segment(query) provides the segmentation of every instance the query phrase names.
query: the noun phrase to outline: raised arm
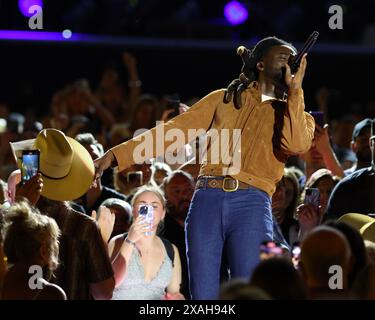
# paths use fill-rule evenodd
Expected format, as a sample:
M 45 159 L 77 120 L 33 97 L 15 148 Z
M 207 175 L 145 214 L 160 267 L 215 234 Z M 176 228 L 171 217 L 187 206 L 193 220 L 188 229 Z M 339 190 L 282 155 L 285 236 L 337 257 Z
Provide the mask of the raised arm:
M 328 133 L 328 125 L 325 125 L 323 129 L 317 125 L 316 128 L 314 141 L 317 151 L 322 155 L 326 168 L 330 170 L 333 174 L 339 177 L 344 177 L 344 171 L 335 154 L 331 146 Z
M 128 72 L 129 77 L 129 81 L 128 85 L 129 89 L 128 98 L 128 103 L 131 108 L 132 108 L 131 112 L 135 111 L 133 110 L 138 100 L 141 93 L 141 87 L 142 83 L 139 77 L 137 66 L 137 61 L 135 57 L 131 54 L 128 52 L 124 52 L 122 56 L 123 63 L 126 68 Z
M 135 163 L 142 163 L 147 159 L 154 158 L 165 154 L 165 150 L 171 145 L 177 149 L 181 148 L 187 143 L 195 139 L 200 134 L 199 129 L 208 130 L 213 120 L 216 109 L 220 101 L 222 101 L 224 93 L 221 89 L 211 93 L 199 101 L 185 112 L 165 123 L 162 123 L 140 135 L 107 151 L 105 155 L 95 161 L 96 173 L 96 178 L 100 177 L 103 171 L 112 165 L 118 165 L 120 172 Z M 141 153 L 146 151 L 146 155 Z
M 290 67 L 286 65 L 287 70 L 286 75 L 286 82 L 289 88 L 288 92 L 287 105 L 284 116 L 284 122 L 282 130 L 281 145 L 282 150 L 289 154 L 301 154 L 306 152 L 310 149 L 313 138 L 314 138 L 315 122 L 311 115 L 304 111 L 305 108 L 303 91 L 302 87 L 302 83 L 307 63 L 305 55 L 302 59 L 300 67 L 294 77 L 291 76 Z
M 115 283 L 115 287 L 119 286 L 122 283 L 126 276 L 127 269 L 127 265 L 130 260 L 133 250 L 138 250 L 136 243 L 142 236 L 144 232 L 148 230 L 148 225 L 140 215 L 132 224 L 129 230 L 129 232 L 125 238 L 123 234 L 115 237 L 109 242 L 108 249 L 109 255 L 114 273 Z

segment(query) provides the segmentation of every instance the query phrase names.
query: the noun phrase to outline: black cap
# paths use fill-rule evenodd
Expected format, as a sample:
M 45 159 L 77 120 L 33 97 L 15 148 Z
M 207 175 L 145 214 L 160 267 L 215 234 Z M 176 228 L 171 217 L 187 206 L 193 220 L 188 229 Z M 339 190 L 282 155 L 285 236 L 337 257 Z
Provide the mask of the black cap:
M 283 40 L 276 37 L 268 37 L 261 40 L 256 44 L 252 50 L 251 55 L 250 57 L 256 61 L 254 62 L 258 62 L 272 47 L 277 46 L 283 46 L 288 48 L 294 53 L 292 54 L 296 54 L 297 52 L 296 48 L 291 44 Z
M 371 126 L 373 123 L 373 121 L 371 119 L 367 118 L 357 123 L 354 128 L 352 136 L 352 141 L 355 141 L 356 138 L 362 134 L 363 129 L 367 128 L 371 128 Z

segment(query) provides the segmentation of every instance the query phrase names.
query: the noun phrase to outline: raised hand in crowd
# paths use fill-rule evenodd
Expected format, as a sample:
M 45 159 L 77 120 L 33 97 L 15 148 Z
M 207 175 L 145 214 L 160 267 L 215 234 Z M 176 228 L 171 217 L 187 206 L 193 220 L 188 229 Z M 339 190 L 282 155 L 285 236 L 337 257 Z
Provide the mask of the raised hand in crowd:
M 148 223 L 144 221 L 144 217 L 140 215 L 135 220 L 131 226 L 129 230 L 127 238 L 134 243 L 135 243 L 145 236 L 145 232 L 149 231 L 150 227 Z
M 116 163 L 116 159 L 112 151 L 108 150 L 104 155 L 94 161 L 95 169 L 95 178 L 93 182 L 93 186 L 96 186 L 96 181 L 98 178 L 99 180 L 102 175 L 104 170 L 105 170 L 112 166 Z
M 319 212 L 319 207 L 313 205 L 307 204 L 301 204 L 301 205 L 297 207 L 297 215 L 299 223 L 300 228 L 299 233 L 299 239 L 302 240 L 306 235 L 309 232 L 315 227 L 319 225 L 321 223 L 322 217 Z
M 23 185 L 18 185 L 16 188 L 16 201 L 23 199 L 21 198 L 26 198 L 31 204 L 35 205 L 38 201 L 40 197 L 43 186 L 43 181 L 42 176 L 39 172 L 37 175 L 33 176 L 30 180 L 26 181 Z
M 316 124 L 315 129 L 313 144 L 318 152 L 320 153 L 322 157 L 327 169 L 328 169 L 335 175 L 339 177 L 344 177 L 344 171 L 336 157 L 330 143 L 330 140 L 328 130 L 328 123 L 323 128 Z
M 135 57 L 135 56 L 130 53 L 125 51 L 122 56 L 122 60 L 128 72 L 129 77 L 129 81 L 128 85 L 129 87 L 128 102 L 131 108 L 134 108 L 138 100 L 141 93 L 141 90 L 142 82 L 140 81 L 137 66 L 137 61 Z
M 138 70 L 137 69 L 137 61 L 135 57 L 135 56 L 130 53 L 126 51 L 124 51 L 122 55 L 122 60 L 126 68 L 127 68 L 129 72 Z
M 108 208 L 104 206 L 100 206 L 98 212 L 98 214 L 94 209 L 92 212 L 91 217 L 95 220 L 97 220 L 103 240 L 107 244 L 113 231 L 115 220 L 115 214 L 111 212 L 112 211 Z

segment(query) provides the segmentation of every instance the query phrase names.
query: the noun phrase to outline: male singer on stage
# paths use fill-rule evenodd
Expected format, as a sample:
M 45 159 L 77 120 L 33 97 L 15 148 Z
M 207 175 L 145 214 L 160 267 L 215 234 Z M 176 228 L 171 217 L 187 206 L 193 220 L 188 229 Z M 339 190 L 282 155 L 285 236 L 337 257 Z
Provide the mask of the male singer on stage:
M 189 129 L 202 129 L 219 133 L 211 136 L 208 142 L 207 155 L 201 166 L 200 174 L 185 225 L 190 285 L 192 299 L 217 299 L 220 285 L 220 268 L 223 254 L 225 255 L 232 278 L 248 278 L 259 261 L 259 247 L 262 241 L 273 240 L 272 228 L 271 196 L 275 190 L 275 185 L 282 178 L 284 166 L 288 156 L 302 154 L 309 150 L 313 139 L 315 126 L 314 119 L 304 111 L 304 98 L 302 84 L 306 67 L 306 54 L 303 57 L 298 71 L 292 76 L 288 61 L 289 57 L 296 54 L 296 49 L 289 43 L 275 37 L 268 37 L 258 42 L 252 50 L 242 47 L 238 48 L 237 53 L 241 56 L 243 64 L 239 78 L 232 81 L 228 88 L 213 91 L 196 103 L 187 111 L 167 122 L 159 125 L 144 134 L 153 137 L 150 152 L 152 157 L 160 156 L 163 151 L 175 141 L 164 140 L 164 150 L 157 149 L 157 131 L 163 129 L 166 134 L 169 130 L 180 129 L 187 139 Z M 107 151 L 105 155 L 95 162 L 98 177 L 110 166 L 118 166 L 120 172 L 136 162 L 143 161 L 137 151 L 144 141 L 139 136 Z M 228 140 L 221 133 L 225 128 L 230 132 Z M 188 136 L 192 141 L 196 136 Z

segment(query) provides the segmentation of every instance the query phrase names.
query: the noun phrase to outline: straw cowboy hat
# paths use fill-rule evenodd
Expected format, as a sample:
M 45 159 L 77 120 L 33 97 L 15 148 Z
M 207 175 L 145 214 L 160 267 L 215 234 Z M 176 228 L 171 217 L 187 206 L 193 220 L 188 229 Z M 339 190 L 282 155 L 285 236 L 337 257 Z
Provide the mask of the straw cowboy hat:
M 348 224 L 357 230 L 362 236 L 364 240 L 368 240 L 374 242 L 375 242 L 375 219 L 369 216 L 364 214 L 354 213 L 347 213 L 349 214 L 345 214 L 337 220 Z
M 40 172 L 43 177 L 43 187 L 41 195 L 51 200 L 66 201 L 78 199 L 87 192 L 94 178 L 95 169 L 93 161 L 87 150 L 79 143 L 73 139 L 67 136 L 61 131 L 54 129 L 45 129 L 40 131 L 33 145 L 33 149 L 40 149 Z

